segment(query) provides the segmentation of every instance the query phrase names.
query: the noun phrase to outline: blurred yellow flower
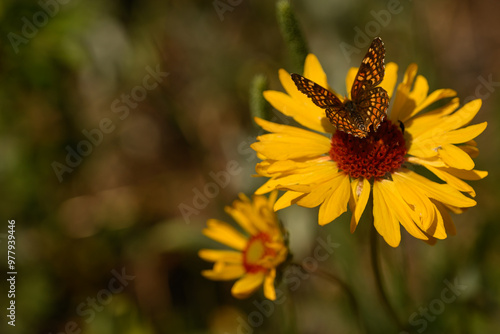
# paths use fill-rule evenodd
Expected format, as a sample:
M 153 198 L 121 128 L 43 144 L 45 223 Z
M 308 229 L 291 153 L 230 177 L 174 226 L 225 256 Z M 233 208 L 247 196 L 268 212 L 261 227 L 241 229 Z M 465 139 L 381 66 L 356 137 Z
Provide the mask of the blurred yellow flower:
M 199 256 L 206 261 L 214 262 L 213 269 L 201 272 L 205 277 L 214 280 L 238 280 L 233 286 L 231 292 L 235 298 L 246 298 L 263 284 L 265 297 L 271 300 L 276 300 L 276 295 L 274 284 L 277 267 L 286 260 L 288 252 L 283 231 L 273 208 L 277 198 L 277 190 L 270 194 L 269 199 L 265 196 L 254 195 L 253 202 L 243 194 L 239 194 L 239 199 L 234 201 L 233 205 L 225 208 L 226 210 L 248 235 L 245 235 L 225 222 L 214 219 L 208 220 L 207 227 L 202 232 L 207 236 L 234 249 L 235 250 L 212 250 L 204 249 L 199 251 Z
M 281 69 L 278 76 L 287 93 L 272 91 L 264 91 L 264 97 L 278 110 L 309 130 L 293 126 L 277 124 L 256 117 L 256 122 L 269 133 L 259 137 L 252 147 L 263 161 L 256 165 L 258 175 L 270 178 L 255 194 L 263 194 L 276 189 L 286 191 L 276 202 L 273 209 L 278 210 L 294 204 L 309 208 L 319 206 L 319 224 L 324 225 L 334 220 L 347 210 L 348 204 L 352 213 L 351 232 L 355 230 L 372 192 L 374 223 L 375 227 L 389 245 L 397 247 L 401 241 L 400 224 L 413 236 L 432 244 L 456 232 L 448 211 L 460 213 L 466 208 L 474 206 L 477 202 L 462 193 L 475 197 L 474 189 L 462 180 L 477 180 L 486 177 L 487 171 L 474 170 L 473 158 L 478 154 L 474 138 L 485 130 L 487 122 L 466 126 L 481 108 L 481 99 L 469 102 L 456 111 L 460 104 L 454 90 L 440 89 L 428 94 L 428 81 L 422 76 L 417 76 L 417 66 L 411 63 L 397 88 L 390 112 L 376 132 L 372 132 L 365 138 L 358 138 L 334 129 L 325 116 L 325 112 L 297 89 L 289 74 Z M 306 58 L 304 76 L 339 95 L 329 88 L 326 76 L 317 58 L 311 54 Z M 392 98 L 397 79 L 398 65 L 389 62 L 386 67 L 384 81 L 380 84 Z M 424 166 L 443 182 L 437 183 L 411 170 L 416 165 Z M 346 78 L 346 88 L 350 92 L 358 68 L 350 68 Z M 440 107 L 432 108 L 436 101 L 442 102 Z

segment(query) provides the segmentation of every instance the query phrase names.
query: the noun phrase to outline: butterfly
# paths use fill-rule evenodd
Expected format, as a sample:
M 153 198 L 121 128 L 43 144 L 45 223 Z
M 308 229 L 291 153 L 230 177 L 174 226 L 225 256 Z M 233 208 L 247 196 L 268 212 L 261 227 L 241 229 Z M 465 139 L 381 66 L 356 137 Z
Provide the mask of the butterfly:
M 389 98 L 386 90 L 381 87 L 376 87 L 383 81 L 385 70 L 384 60 L 385 56 L 385 49 L 382 40 L 377 36 L 372 42 L 360 66 L 355 78 L 351 91 L 351 99 L 345 98 L 343 102 L 329 90 L 302 76 L 294 73 L 290 76 L 299 90 L 313 101 L 314 104 L 321 108 L 325 109 L 327 117 L 332 124 L 339 130 L 358 137 L 363 138 L 367 136 L 370 130 L 370 125 L 375 132 L 381 122 L 384 120 L 389 103 Z

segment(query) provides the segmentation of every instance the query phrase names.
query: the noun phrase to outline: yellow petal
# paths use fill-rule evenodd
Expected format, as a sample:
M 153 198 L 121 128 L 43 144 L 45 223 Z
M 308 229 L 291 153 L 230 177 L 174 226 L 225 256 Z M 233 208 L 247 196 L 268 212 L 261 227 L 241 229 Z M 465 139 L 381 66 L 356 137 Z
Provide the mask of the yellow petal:
M 313 54 L 308 54 L 305 61 L 304 70 L 304 74 L 303 76 L 313 81 L 323 87 L 328 88 L 327 77 L 317 57 Z
M 275 203 L 277 200 L 278 195 L 278 191 L 276 190 L 274 191 L 272 191 L 269 195 L 267 204 L 270 211 L 271 210 L 272 212 Z
M 257 229 L 254 225 L 248 214 L 248 212 L 246 212 L 239 207 L 229 207 L 229 206 L 225 208 L 226 212 L 233 217 L 233 218 L 243 229 L 249 233 L 249 234 L 254 235 L 258 233 Z
M 482 179 L 488 175 L 488 171 L 472 170 L 466 170 L 451 168 L 445 168 L 443 170 L 461 179 L 468 180 L 478 180 Z
M 318 165 L 299 171 L 295 174 L 291 174 L 273 178 L 266 182 L 266 187 L 274 189 L 307 192 L 311 191 L 315 187 L 317 183 L 323 183 L 329 180 L 337 174 L 337 169 L 333 169 L 326 165 Z
M 469 193 L 474 198 L 476 194 L 473 188 L 469 185 L 463 181 L 447 172 L 445 168 L 434 168 L 436 167 L 426 165 L 425 167 L 435 174 L 439 178 L 444 181 L 451 186 L 460 191 Z
M 288 191 L 292 191 L 304 193 L 308 193 L 312 191 L 313 187 L 312 185 L 306 184 L 292 184 L 288 183 L 286 184 L 278 184 L 276 187 L 276 189 Z
M 437 125 L 438 126 L 445 131 L 453 130 L 469 124 L 476 115 L 480 109 L 482 104 L 482 99 L 477 99 L 472 101 L 471 101 L 466 104 L 461 108 L 451 115 L 446 118 L 445 121 Z
M 261 195 L 269 192 L 276 189 L 275 182 L 274 178 L 271 178 L 260 187 L 255 191 L 255 194 Z M 262 174 L 260 175 L 265 176 L 267 175 L 262 175 Z
M 477 158 L 479 154 L 479 151 L 477 147 L 469 145 L 461 145 L 459 148 L 463 150 L 465 152 L 472 158 Z
M 247 243 L 247 239 L 245 236 L 228 224 L 219 220 L 213 219 L 207 220 L 207 228 L 203 229 L 203 234 L 212 239 L 240 251 L 244 249 Z
M 452 144 L 446 144 L 439 147 L 438 153 L 441 159 L 449 166 L 455 168 L 468 170 L 472 170 L 475 166 L 474 162 L 467 153 L 462 150 L 456 146 Z
M 438 100 L 442 99 L 456 96 L 456 92 L 454 90 L 450 89 L 439 89 L 426 96 L 425 98 L 421 103 L 417 105 L 417 106 L 410 116 L 411 117 L 415 115 L 419 112 Z M 427 91 L 428 89 L 428 84 L 427 86 Z
M 387 206 L 393 212 L 393 216 L 398 220 L 412 236 L 423 240 L 427 239 L 426 235 L 415 225 L 420 223 L 420 218 L 415 211 L 412 210 L 405 202 L 401 194 L 396 187 L 396 182 L 385 180 L 375 183 L 380 183 L 379 187 L 380 193 L 383 196 Z M 425 204 L 420 204 L 424 202 L 420 197 L 421 202 L 418 202 L 420 205 L 419 209 L 424 209 Z
M 403 81 L 398 85 L 396 92 L 396 96 L 392 107 L 390 116 L 391 120 L 396 122 L 403 119 L 409 111 L 403 111 L 403 108 L 407 109 L 411 109 L 416 107 L 415 101 L 410 101 L 409 98 L 410 90 L 417 72 L 418 68 L 416 64 L 410 64 L 405 72 L 403 77 Z M 412 103 L 412 105 L 408 105 L 408 104 Z M 409 106 L 405 107 L 407 105 Z
M 389 207 L 385 197 L 383 189 L 382 182 L 375 182 L 373 186 L 373 198 L 374 206 L 373 204 L 374 225 L 377 231 L 391 247 L 396 247 L 399 245 L 401 238 L 400 231 L 400 227 L 399 223 L 393 214 L 391 209 Z
M 459 98 L 454 98 L 449 102 L 445 105 L 439 108 L 410 119 L 405 123 L 405 132 L 409 133 L 413 139 L 419 138 L 423 134 L 429 132 L 430 129 L 432 129 L 442 123 L 443 118 L 458 108 L 459 104 Z
M 328 181 L 320 182 L 313 187 L 309 193 L 299 199 L 297 203 L 301 206 L 310 208 L 315 207 L 319 205 L 324 202 L 327 197 L 336 189 L 342 186 L 345 181 L 346 175 L 343 173 L 332 173 L 327 177 Z
M 457 144 L 466 142 L 476 137 L 483 132 L 486 128 L 488 122 L 484 122 L 479 124 L 473 125 L 463 128 L 456 130 L 450 131 L 443 135 L 441 137 L 442 142 L 445 143 Z
M 382 82 L 379 86 L 383 88 L 387 91 L 389 98 L 391 98 L 393 94 L 394 90 L 397 80 L 398 65 L 394 62 L 390 62 L 386 65 L 385 70 L 385 74 L 384 78 Z
M 370 195 L 371 187 L 369 181 L 366 179 L 356 179 L 351 182 L 351 188 L 349 204 L 352 213 L 350 225 L 350 232 L 354 233 L 355 230 L 364 211 Z
M 261 232 L 266 232 L 268 229 L 267 221 L 273 221 L 273 216 L 271 215 L 265 219 L 263 218 L 267 211 L 265 209 L 267 206 L 267 198 L 264 196 L 254 196 L 252 203 L 247 196 L 240 192 L 239 196 L 239 200 L 234 200 L 233 205 L 225 208 L 226 212 L 233 217 L 236 222 L 251 235 L 255 235 Z
M 267 135 L 257 137 L 260 141 L 252 144 L 251 147 L 258 152 L 264 154 L 267 158 L 275 160 L 302 159 L 300 158 L 312 158 L 320 156 L 327 153 L 326 149 L 326 145 L 320 145 L 323 143 L 316 141 L 306 141 L 301 138 L 295 138 L 288 136 L 283 136 L 282 140 L 275 139 L 279 136 Z
M 409 141 L 408 155 L 409 155 L 425 159 L 431 160 L 435 159 L 438 155 L 437 151 L 440 145 L 435 142 L 430 140 L 422 141 L 418 141 L 412 140 L 414 141 Z M 406 138 L 411 135 L 405 135 L 405 139 Z
M 407 108 L 403 109 L 403 113 L 399 116 L 405 116 L 399 119 L 404 122 L 415 115 L 418 110 L 418 105 L 423 104 L 427 96 L 429 89 L 428 81 L 424 76 L 418 75 L 413 85 L 413 89 L 411 91 L 408 96 L 409 101 L 406 105 Z
M 410 64 L 405 73 L 402 84 L 401 82 L 397 89 L 396 97 L 392 108 L 390 118 L 395 121 L 400 120 L 405 123 L 419 111 L 418 106 L 422 104 L 430 104 L 438 98 L 440 98 L 442 91 L 430 96 L 430 99 L 426 100 L 429 88 L 427 80 L 422 76 L 416 76 L 418 68 L 416 64 Z M 449 94 L 449 90 L 443 94 Z
M 336 165 L 329 156 L 321 156 L 321 157 L 310 159 L 306 159 L 305 161 L 293 160 L 267 161 L 267 167 L 263 165 L 264 172 L 270 176 L 275 176 L 272 174 L 290 174 L 305 171 L 311 168 L 315 168 L 319 166 L 329 166 L 327 167 L 336 170 L 338 169 Z
M 438 239 L 443 239 L 447 238 L 446 229 L 445 231 L 444 221 L 441 214 L 434 204 L 433 207 L 434 211 L 435 209 L 434 220 L 432 223 L 425 231 L 426 234 Z
M 327 119 L 325 111 L 316 105 L 305 95 L 298 90 L 292 80 L 288 77 L 289 82 L 296 88 L 289 88 L 295 90 L 294 95 L 288 95 L 284 93 L 276 91 L 267 91 L 263 92 L 264 98 L 275 108 L 285 115 L 291 117 L 296 121 L 306 127 L 319 132 L 330 133 L 334 132 L 335 129 Z
M 344 212 L 347 210 L 347 204 L 349 200 L 350 194 L 350 186 L 349 177 L 346 175 L 341 177 L 340 181 L 341 181 L 337 188 L 332 190 L 329 197 L 321 204 L 319 212 L 318 222 L 320 225 L 324 225 L 334 220 Z
M 245 274 L 245 270 L 242 265 L 232 264 L 226 264 L 221 262 L 217 262 L 214 266 L 214 270 L 206 270 L 202 271 L 202 275 L 207 278 L 213 280 L 233 280 L 239 278 Z
M 418 165 L 430 166 L 437 167 L 447 167 L 447 165 L 437 156 L 426 158 L 417 157 L 413 156 L 409 156 L 406 158 L 408 162 Z
M 276 298 L 276 294 L 274 284 L 275 279 L 276 275 L 276 269 L 272 269 L 268 275 L 266 275 L 264 282 L 264 295 L 267 299 L 271 300 L 275 300 Z
M 414 220 L 420 228 L 425 232 L 431 225 L 435 219 L 435 207 L 427 196 L 419 189 L 414 187 L 410 187 L 407 183 L 403 182 L 398 178 L 394 178 L 394 184 L 404 200 L 404 201 L 412 206 L 418 220 Z
M 286 71 L 287 70 L 281 69 L 279 71 L 279 78 L 282 85 L 289 97 L 296 103 L 298 102 L 299 104 L 306 103 L 308 102 L 307 98 L 308 99 L 306 95 L 300 92 L 294 82 L 291 78 L 291 74 Z M 279 110 L 283 112 L 282 110 L 278 109 Z
M 300 197 L 305 195 L 305 194 L 298 192 L 291 191 L 287 191 L 277 200 L 274 206 L 274 211 L 277 211 L 292 205 L 296 203 Z
M 407 182 L 411 186 L 421 189 L 424 193 L 427 196 L 445 204 L 462 208 L 476 206 L 476 201 L 465 196 L 452 187 L 446 184 L 439 184 L 428 179 L 414 172 L 403 168 L 399 171 L 392 174 L 393 179 L 400 178 L 399 182 Z
M 248 273 L 237 281 L 233 286 L 231 292 L 234 297 L 241 299 L 246 298 L 258 289 L 262 284 L 264 280 L 264 275 L 263 271 L 258 273 L 252 274 Z
M 456 229 L 452 219 L 448 211 L 445 206 L 441 203 L 436 201 L 433 201 L 437 208 L 441 214 L 446 231 L 448 233 L 452 235 L 456 235 Z
M 212 262 L 221 261 L 234 264 L 242 264 L 242 253 L 237 251 L 223 250 L 217 250 L 203 249 L 198 252 L 199 257 L 206 261 Z
M 256 138 L 260 141 L 251 144 L 251 148 L 267 157 L 268 159 L 279 160 L 284 160 L 320 156 L 329 152 L 331 146 L 330 139 L 322 135 L 306 130 L 295 127 L 269 122 L 259 118 L 255 118 L 255 121 L 265 130 L 273 133 L 263 135 Z
M 473 169 L 475 165 L 474 162 L 468 153 L 455 145 L 446 143 L 444 140 L 439 140 L 440 136 L 438 133 L 434 138 L 421 141 L 416 140 L 412 141 L 407 154 L 426 160 L 435 160 L 436 156 L 444 162 L 444 164 L 450 167 L 469 170 Z
M 475 100 L 468 103 L 451 115 L 444 117 L 437 118 L 432 116 L 433 112 L 422 115 L 414 120 L 410 120 L 406 125 L 408 125 L 407 130 L 411 135 L 414 143 L 418 142 L 431 141 L 433 145 L 445 143 L 464 143 L 469 141 L 481 133 L 480 128 L 486 127 L 486 123 L 466 128 L 467 130 L 463 129 L 452 131 L 466 125 L 471 122 L 481 107 L 481 100 Z M 450 109 L 455 103 L 449 105 Z
M 357 67 L 353 67 L 349 69 L 346 78 L 346 85 L 347 95 L 350 100 L 351 98 L 351 90 L 358 71 L 360 69 Z

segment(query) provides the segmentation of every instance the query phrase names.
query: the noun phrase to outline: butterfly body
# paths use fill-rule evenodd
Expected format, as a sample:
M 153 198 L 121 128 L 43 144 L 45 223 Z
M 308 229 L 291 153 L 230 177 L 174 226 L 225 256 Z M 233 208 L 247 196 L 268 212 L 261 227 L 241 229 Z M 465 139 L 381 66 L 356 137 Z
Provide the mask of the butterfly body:
M 356 127 L 361 130 L 364 131 L 366 130 L 365 121 L 360 114 L 357 107 L 355 102 L 352 101 L 347 99 L 344 103 L 344 108 L 347 112 L 347 114 L 348 118 L 352 120 Z
M 337 129 L 361 138 L 367 137 L 371 126 L 374 132 L 378 127 L 385 117 L 389 102 L 389 98 L 387 92 L 381 87 L 377 87 L 383 80 L 385 69 L 384 61 L 385 51 L 382 40 L 378 37 L 373 40 L 367 53 L 363 59 L 360 67 L 353 83 L 351 91 L 351 99 L 345 98 L 344 102 L 328 90 L 308 79 L 298 74 L 291 74 L 292 79 L 299 90 L 310 98 L 314 104 L 321 108 L 325 109 L 327 118 Z

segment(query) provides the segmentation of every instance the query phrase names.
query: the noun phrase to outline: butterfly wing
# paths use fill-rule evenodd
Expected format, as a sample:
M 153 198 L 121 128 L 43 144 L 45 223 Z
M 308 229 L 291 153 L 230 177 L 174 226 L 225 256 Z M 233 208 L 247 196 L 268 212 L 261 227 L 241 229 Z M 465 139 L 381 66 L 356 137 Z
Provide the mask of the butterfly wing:
M 326 111 L 326 115 L 332 124 L 340 130 L 345 131 L 344 129 L 349 125 L 349 121 L 347 117 L 343 103 L 333 93 L 312 81 L 298 74 L 291 74 L 292 79 L 299 90 L 313 101 L 314 104 Z
M 377 36 L 372 42 L 360 66 L 351 90 L 351 97 L 354 102 L 362 98 L 365 92 L 373 88 L 382 82 L 385 72 L 384 57 L 385 59 L 385 50 L 384 45 L 381 39 Z
M 312 100 L 314 104 L 321 108 L 325 109 L 327 117 L 332 124 L 339 130 L 362 138 L 366 137 L 367 133 L 365 130 L 358 129 L 355 125 L 356 123 L 350 117 L 343 103 L 331 92 L 310 80 L 298 74 L 292 74 L 291 76 L 298 89 Z
M 364 94 L 357 103 L 358 108 L 365 123 L 366 129 L 373 123 L 373 131 L 376 131 L 381 122 L 384 120 L 389 103 L 389 97 L 387 93 L 384 88 L 379 87 L 371 89 Z
M 321 108 L 325 109 L 333 107 L 333 108 L 338 107 L 342 108 L 343 104 L 333 93 L 312 81 L 298 74 L 292 73 L 291 77 L 298 89 L 304 94 L 312 100 L 314 104 Z

